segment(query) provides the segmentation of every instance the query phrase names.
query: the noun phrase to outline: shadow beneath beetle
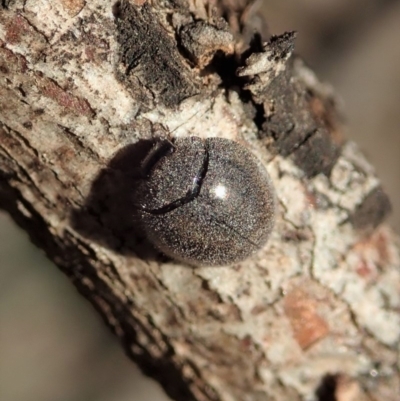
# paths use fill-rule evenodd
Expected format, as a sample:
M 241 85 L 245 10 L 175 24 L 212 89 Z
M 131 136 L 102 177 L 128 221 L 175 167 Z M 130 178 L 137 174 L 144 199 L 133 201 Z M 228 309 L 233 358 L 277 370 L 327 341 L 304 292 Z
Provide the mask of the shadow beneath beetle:
M 72 212 L 72 226 L 83 236 L 120 254 L 127 255 L 135 255 L 141 259 L 163 261 L 169 260 L 148 242 L 144 230 L 139 221 L 134 204 L 134 196 L 136 183 L 142 178 L 141 169 L 143 161 L 157 140 L 139 140 L 136 144 L 129 145 L 117 153 L 115 157 L 111 160 L 106 168 L 102 169 L 98 176 L 93 183 L 90 193 L 82 208 Z

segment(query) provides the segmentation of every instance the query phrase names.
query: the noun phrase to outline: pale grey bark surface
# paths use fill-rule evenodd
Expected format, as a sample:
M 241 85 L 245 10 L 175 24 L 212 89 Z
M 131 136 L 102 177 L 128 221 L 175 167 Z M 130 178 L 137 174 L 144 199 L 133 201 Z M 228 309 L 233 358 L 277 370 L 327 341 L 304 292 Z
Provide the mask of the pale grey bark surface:
M 399 356 L 400 324 L 400 264 L 397 240 L 389 228 L 381 223 L 389 207 L 373 170 L 354 145 L 343 140 L 331 90 L 322 84 L 300 59 L 292 57 L 293 34 L 271 40 L 266 47 L 254 40 L 248 52 L 252 21 L 265 40 L 269 34 L 245 6 L 232 13 L 233 2 L 218 2 L 229 22 L 230 28 L 205 1 L 124 2 L 44 1 L 10 1 L 0 13 L 0 203 L 62 269 L 102 315 L 130 355 L 148 373 L 161 382 L 171 396 L 179 400 L 270 400 L 323 399 L 329 395 L 337 400 L 397 400 L 400 392 Z M 211 137 L 218 136 L 236 140 L 253 151 L 267 167 L 276 190 L 278 207 L 274 231 L 267 245 L 255 257 L 235 266 L 194 268 L 171 261 L 151 249 L 131 217 L 130 188 L 143 141 L 162 135 Z

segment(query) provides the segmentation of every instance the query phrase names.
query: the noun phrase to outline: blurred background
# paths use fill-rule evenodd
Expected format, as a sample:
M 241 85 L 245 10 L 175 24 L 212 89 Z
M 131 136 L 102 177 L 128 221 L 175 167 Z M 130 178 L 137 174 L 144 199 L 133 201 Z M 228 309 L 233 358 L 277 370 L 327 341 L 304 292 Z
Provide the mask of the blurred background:
M 9 401 L 162 401 L 168 400 L 158 385 L 141 375 L 136 368 L 127 358 L 92 308 L 75 290 L 61 272 L 37 249 L 30 243 L 25 233 L 15 226 L 8 216 L 0 212 L 0 400 Z M 348 123 L 348 137 L 356 141 L 376 168 L 385 189 L 391 198 L 394 209 L 391 220 L 393 226 L 400 234 L 400 2 L 396 0 L 265 0 L 260 3 L 272 33 L 278 34 L 288 30 L 298 30 L 297 50 L 324 81 L 330 82 L 342 99 Z

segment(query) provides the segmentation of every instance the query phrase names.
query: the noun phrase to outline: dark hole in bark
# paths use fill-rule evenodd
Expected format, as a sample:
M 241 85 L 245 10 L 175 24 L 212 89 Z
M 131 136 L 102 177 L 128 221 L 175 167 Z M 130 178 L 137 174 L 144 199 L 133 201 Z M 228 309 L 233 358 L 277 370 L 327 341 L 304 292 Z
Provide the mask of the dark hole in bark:
M 320 401 L 337 401 L 335 395 L 337 384 L 337 376 L 335 375 L 328 374 L 323 378 L 321 383 L 316 392 L 317 400 Z

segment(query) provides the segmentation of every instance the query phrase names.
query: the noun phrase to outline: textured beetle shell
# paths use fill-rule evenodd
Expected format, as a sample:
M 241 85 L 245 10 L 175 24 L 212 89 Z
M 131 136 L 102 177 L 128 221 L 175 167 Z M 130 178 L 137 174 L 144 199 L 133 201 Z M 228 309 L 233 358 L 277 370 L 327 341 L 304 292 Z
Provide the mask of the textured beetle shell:
M 236 142 L 221 138 L 212 138 L 204 140 L 196 137 L 176 139 L 172 148 L 153 162 L 147 177 L 139 182 L 136 189 L 135 202 L 139 209 L 138 213 L 149 240 L 166 255 L 192 265 L 227 265 L 242 261 L 260 249 L 266 242 L 273 227 L 275 207 L 275 197 L 273 187 L 265 169 L 252 153 Z

